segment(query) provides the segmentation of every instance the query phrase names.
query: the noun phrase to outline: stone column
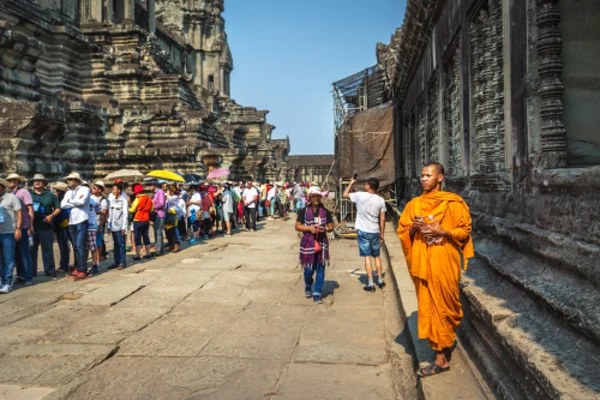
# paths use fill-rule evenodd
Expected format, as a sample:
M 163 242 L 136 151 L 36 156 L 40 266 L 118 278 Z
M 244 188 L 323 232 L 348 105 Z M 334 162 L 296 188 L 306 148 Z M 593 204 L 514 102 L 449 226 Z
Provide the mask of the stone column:
M 544 168 L 552 168 L 565 167 L 567 163 L 567 153 L 566 130 L 562 121 L 563 107 L 562 98 L 564 87 L 561 76 L 563 68 L 561 56 L 562 44 L 560 30 L 560 15 L 558 7 L 558 0 L 536 0 L 537 8 L 537 17 L 538 37 L 537 41 L 539 86 L 538 92 L 541 103 L 540 109 L 541 125 L 541 153 L 540 166 Z
M 124 4 L 124 13 L 123 24 L 133 25 L 135 22 L 135 0 L 121 0 Z
M 149 32 L 151 34 L 155 34 L 156 30 L 156 19 L 155 4 L 155 0 L 147 0 L 147 8 L 149 20 L 148 22 Z

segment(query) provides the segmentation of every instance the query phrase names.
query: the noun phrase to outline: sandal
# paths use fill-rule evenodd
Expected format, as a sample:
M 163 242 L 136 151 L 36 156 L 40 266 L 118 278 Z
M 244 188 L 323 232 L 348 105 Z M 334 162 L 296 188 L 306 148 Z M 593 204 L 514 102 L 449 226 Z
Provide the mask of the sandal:
M 446 372 L 450 370 L 450 366 L 448 366 L 444 368 L 438 365 L 438 364 L 433 363 L 424 368 L 421 368 L 417 373 L 418 376 L 422 377 L 426 377 L 440 374 L 441 373 Z

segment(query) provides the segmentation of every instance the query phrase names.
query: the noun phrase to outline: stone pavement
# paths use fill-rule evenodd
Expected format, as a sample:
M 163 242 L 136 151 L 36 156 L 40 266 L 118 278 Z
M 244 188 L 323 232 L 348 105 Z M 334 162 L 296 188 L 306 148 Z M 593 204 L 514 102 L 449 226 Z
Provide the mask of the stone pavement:
M 0 296 L 0 398 L 57 399 L 383 399 L 412 398 L 416 396 L 412 359 L 393 284 L 373 294 L 362 291 L 365 277 L 355 241 L 343 240 L 332 244 L 332 266 L 326 271 L 325 304 L 317 305 L 305 297 L 297 250 L 299 239 L 293 228 L 293 221 L 261 223 L 259 231 L 215 239 L 154 260 L 136 264 L 122 271 L 104 272 L 80 283 L 66 278 L 47 281 Z

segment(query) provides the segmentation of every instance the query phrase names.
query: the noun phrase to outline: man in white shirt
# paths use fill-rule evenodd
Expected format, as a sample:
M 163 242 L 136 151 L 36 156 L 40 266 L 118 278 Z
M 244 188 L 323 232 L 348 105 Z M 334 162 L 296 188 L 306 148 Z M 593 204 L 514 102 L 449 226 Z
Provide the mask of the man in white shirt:
M 193 224 L 191 224 L 192 232 L 193 235 L 191 241 L 190 239 L 190 244 L 194 244 L 198 242 L 201 227 L 203 218 L 202 203 L 202 197 L 196 187 L 192 187 L 194 188 L 190 188 L 190 192 L 191 196 L 189 204 L 189 214 L 190 218 L 195 214 L 195 219 Z
M 225 222 L 226 226 L 226 232 L 225 236 L 231 236 L 232 222 L 234 210 L 234 200 L 232 192 L 231 192 L 229 183 L 226 182 L 223 186 L 222 198 L 222 202 L 223 218 Z
M 79 173 L 73 172 L 65 178 L 69 187 L 69 189 L 65 195 L 61 203 L 61 209 L 66 210 L 70 210 L 69 221 L 69 234 L 73 243 L 77 272 L 73 271 L 75 279 L 84 279 L 88 276 L 86 264 L 87 259 L 86 254 L 86 240 L 88 236 L 89 218 L 88 212 L 89 208 L 90 192 L 89 188 L 81 185 L 83 181 Z
M 99 262 L 106 258 L 106 251 L 104 239 L 105 226 L 108 219 L 109 201 L 104 195 L 105 185 L 103 181 L 96 181 L 91 188 L 92 196 L 100 206 L 100 211 L 97 215 L 97 223 L 98 227 L 97 236 L 97 251 Z
M 386 212 L 385 200 L 376 193 L 379 187 L 379 180 L 375 178 L 369 178 L 366 184 L 366 192 L 359 192 L 351 193 L 353 186 L 356 182 L 354 178 L 342 196 L 349 199 L 356 204 L 357 212 L 355 227 L 358 231 L 358 241 L 360 254 L 365 260 L 365 267 L 368 277 L 368 282 L 364 289 L 365 291 L 372 292 L 376 291 L 373 281 L 373 270 L 371 259 L 374 259 L 378 274 L 378 285 L 381 289 L 385 286 L 380 255 L 380 242 L 384 240 L 384 235 Z
M 246 229 L 256 231 L 257 206 L 259 199 L 259 193 L 257 189 L 253 185 L 252 179 L 247 182 L 247 185 L 242 194 L 242 199 L 244 206 L 244 213 L 246 221 Z

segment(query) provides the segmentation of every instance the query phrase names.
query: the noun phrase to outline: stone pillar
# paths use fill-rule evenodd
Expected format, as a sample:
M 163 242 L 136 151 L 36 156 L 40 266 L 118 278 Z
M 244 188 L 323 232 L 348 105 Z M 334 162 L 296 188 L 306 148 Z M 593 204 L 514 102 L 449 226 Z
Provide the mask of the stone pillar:
M 149 34 L 155 34 L 156 30 L 156 17 L 155 4 L 155 0 L 147 0 L 147 8 L 149 20 L 148 23 Z
M 566 130 L 562 121 L 563 107 L 562 98 L 564 87 L 561 76 L 563 68 L 561 56 L 562 44 L 560 30 L 560 13 L 557 5 L 559 0 L 536 0 L 537 8 L 537 16 L 538 38 L 537 42 L 539 85 L 538 93 L 541 101 L 540 109 L 541 125 L 541 153 L 540 166 L 544 168 L 552 168 L 565 167 L 567 163 L 567 153 Z
M 123 24 L 132 25 L 135 23 L 135 0 L 120 0 L 123 2 L 124 6 L 124 13 Z

